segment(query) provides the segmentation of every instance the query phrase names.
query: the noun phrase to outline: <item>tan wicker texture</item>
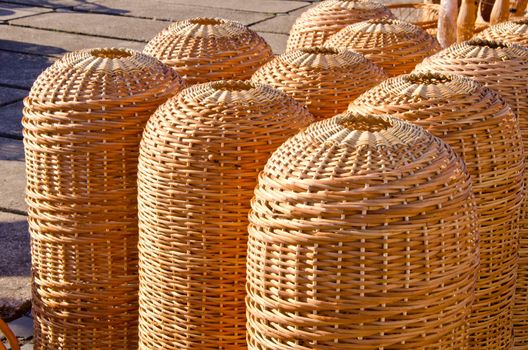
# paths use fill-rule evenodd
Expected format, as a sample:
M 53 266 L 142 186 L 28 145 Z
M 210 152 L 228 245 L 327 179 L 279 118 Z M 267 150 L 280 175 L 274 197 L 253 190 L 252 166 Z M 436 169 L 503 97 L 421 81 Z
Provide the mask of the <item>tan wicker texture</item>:
M 503 22 L 489 28 L 479 34 L 479 37 L 492 40 L 499 40 L 516 44 L 519 44 L 528 47 L 528 18 L 521 18 L 513 20 L 507 22 Z
M 262 37 L 239 22 L 216 18 L 195 18 L 175 22 L 156 36 L 146 45 L 144 52 L 157 58 L 176 69 L 185 79 L 189 84 L 202 83 L 224 79 L 249 79 L 258 68 L 273 57 L 272 50 Z
M 250 215 L 248 250 L 248 340 L 250 349 L 360 349 L 467 349 L 467 318 L 474 295 L 478 257 L 476 214 L 469 176 L 461 159 L 443 142 L 417 126 L 393 117 L 349 113 L 313 124 L 285 143 L 272 155 L 259 179 Z
M 305 12 L 298 18 L 291 28 L 287 44 L 287 51 L 292 51 L 298 49 L 323 45 L 328 38 L 346 26 L 354 23 L 374 18 L 394 18 L 393 14 L 387 8 L 380 4 L 369 0 L 326 0 L 316 5 Z
M 470 77 L 498 91 L 509 104 L 518 116 L 525 149 L 528 149 L 528 83 L 528 49 L 521 46 L 497 41 L 490 41 L 482 39 L 474 39 L 452 46 L 427 59 L 417 67 L 417 71 L 431 70 L 444 73 L 456 73 Z M 528 347 L 528 209 L 528 201 L 524 200 L 521 211 L 520 228 L 519 264 L 516 295 L 516 305 L 514 309 L 514 328 L 516 345 Z M 525 176 L 524 182 L 528 184 L 528 176 Z
M 349 103 L 363 92 L 376 85 L 387 77 L 385 73 L 362 55 L 345 49 L 338 49 L 318 47 L 313 47 L 289 52 L 277 57 L 262 67 L 253 75 L 252 80 L 258 82 L 268 84 L 285 92 L 298 101 L 305 104 L 313 115 L 318 119 L 331 117 L 346 110 Z
M 392 4 L 385 5 L 393 14 L 396 19 L 408 22 L 416 25 L 429 32 L 436 32 L 438 22 L 438 18 L 440 6 L 439 4 L 427 3 L 398 3 Z
M 350 110 L 383 115 L 388 113 L 421 126 L 450 145 L 464 160 L 471 176 L 479 216 L 480 252 L 480 267 L 475 299 L 470 320 L 470 349 L 512 349 L 513 342 L 512 316 L 517 268 L 518 230 L 520 208 L 523 198 L 523 185 L 524 163 L 523 146 L 517 118 L 507 103 L 494 91 L 468 78 L 456 75 L 446 75 L 434 73 L 418 73 L 389 79 L 365 93 L 351 104 Z
M 7 345 L 9 345 L 9 350 L 20 350 L 20 347 L 16 336 L 2 319 L 0 319 L 0 336 L 4 337 L 7 342 Z M 3 341 L 0 341 L 0 350 L 8 350 L 5 346 Z
M 360 53 L 382 68 L 388 76 L 394 76 L 411 72 L 423 59 L 435 53 L 441 49 L 436 39 L 419 27 L 403 21 L 388 19 L 373 19 L 348 26 L 327 40 L 326 46 L 352 50 Z
M 35 349 L 137 349 L 138 285 L 137 220 L 137 162 L 141 133 L 148 118 L 159 105 L 182 88 L 183 81 L 174 70 L 154 58 L 132 50 L 108 48 L 84 50 L 66 54 L 40 75 L 24 102 L 23 118 L 27 181 L 26 198 L 28 209 L 31 240 L 33 287 L 33 312 L 35 324 Z
M 141 146 L 139 166 L 140 272 L 140 349 L 191 349 L 246 349 L 245 310 L 245 261 L 247 246 L 247 217 L 257 177 L 272 152 L 290 136 L 314 120 L 306 109 L 283 93 L 268 86 L 247 81 L 218 81 L 188 88 L 158 109 L 147 125 Z

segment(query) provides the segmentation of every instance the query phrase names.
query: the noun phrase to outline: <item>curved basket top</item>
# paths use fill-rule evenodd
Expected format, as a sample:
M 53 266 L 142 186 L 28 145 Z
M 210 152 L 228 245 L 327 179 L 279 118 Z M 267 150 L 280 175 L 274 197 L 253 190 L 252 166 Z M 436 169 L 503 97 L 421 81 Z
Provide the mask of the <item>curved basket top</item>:
M 518 18 L 520 19 L 511 20 L 506 22 L 502 22 L 488 28 L 484 31 L 478 35 L 478 37 L 488 39 L 496 40 L 500 40 L 508 42 L 520 44 L 528 47 L 528 18 Z
M 26 103 L 35 107 L 56 108 L 81 106 L 85 108 L 91 104 L 96 108 L 138 101 L 153 100 L 164 98 L 170 93 L 180 89 L 183 85 L 183 81 L 176 71 L 155 58 L 130 49 L 116 48 L 97 48 L 77 51 L 66 54 L 43 72 L 33 84 Z
M 399 3 L 395 4 L 389 4 L 385 6 L 394 14 L 395 18 L 417 25 L 425 29 L 435 28 L 437 24 L 440 6 L 439 4 L 427 3 Z
M 236 56 L 238 52 L 255 52 L 255 54 L 272 56 L 272 50 L 262 37 L 239 22 L 218 18 L 207 18 L 199 17 L 175 22 L 158 34 L 147 43 L 143 52 L 167 62 L 197 58 L 205 60 L 212 60 L 229 55 Z

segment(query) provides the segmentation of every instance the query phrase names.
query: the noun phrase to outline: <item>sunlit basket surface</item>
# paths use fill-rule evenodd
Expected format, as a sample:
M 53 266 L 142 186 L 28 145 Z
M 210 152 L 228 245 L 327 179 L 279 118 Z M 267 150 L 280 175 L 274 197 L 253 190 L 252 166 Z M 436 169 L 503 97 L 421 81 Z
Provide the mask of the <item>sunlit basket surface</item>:
M 248 342 L 251 349 L 467 349 L 467 319 L 473 299 L 478 262 L 476 214 L 469 176 L 461 159 L 443 142 L 417 126 L 393 117 L 348 113 L 313 124 L 286 142 L 273 154 L 259 178 L 250 215 L 248 250 Z
M 66 54 L 38 77 L 24 103 L 23 117 L 27 183 L 26 196 L 31 243 L 33 288 L 33 313 L 35 325 L 35 349 L 133 349 L 137 347 L 138 288 L 137 215 L 137 161 L 142 130 L 151 113 L 169 97 L 182 88 L 183 81 L 174 70 L 152 57 L 127 49 L 104 48 L 78 51 Z
M 528 46 L 528 18 L 521 18 L 509 21 L 500 23 L 496 25 L 490 27 L 481 33 L 480 32 L 479 37 L 487 39 L 497 40 Z
M 438 22 L 438 18 L 440 6 L 439 4 L 427 3 L 398 3 L 394 4 L 387 4 L 385 5 L 393 14 L 396 19 L 408 22 L 416 25 L 426 30 L 436 30 Z
M 258 67 L 270 60 L 273 56 L 272 50 L 262 37 L 239 22 L 216 18 L 195 18 L 175 22 L 156 36 L 146 45 L 144 52 L 157 58 L 176 69 L 190 84 L 207 82 L 224 79 L 249 79 Z
M 525 149 L 528 149 L 528 83 L 528 49 L 518 45 L 497 41 L 481 39 L 473 39 L 463 43 L 454 45 L 426 59 L 417 67 L 417 71 L 431 70 L 436 72 L 461 74 L 472 78 L 496 90 L 510 105 L 519 118 L 520 127 Z M 521 211 L 520 228 L 519 264 L 517 280 L 516 301 L 513 318 L 516 346 L 528 346 L 528 285 L 528 201 L 524 200 Z M 528 177 L 525 175 L 525 183 L 528 183 Z
M 140 349 L 246 349 L 245 310 L 245 282 L 248 214 L 257 176 L 272 152 L 289 137 L 314 120 L 304 107 L 283 93 L 268 86 L 247 81 L 220 81 L 196 85 L 185 90 L 160 107 L 147 124 L 141 146 L 139 165 L 140 273 Z
M 418 73 L 389 79 L 365 93 L 350 105 L 350 110 L 384 115 L 388 113 L 421 126 L 451 145 L 457 154 L 462 156 L 471 175 L 479 217 L 480 267 L 475 300 L 470 321 L 470 345 L 472 349 L 511 349 L 513 344 L 512 316 L 517 268 L 518 230 L 520 208 L 523 198 L 523 183 L 524 163 L 523 146 L 517 118 L 507 103 L 494 91 L 468 78 L 456 75 L 447 75 L 435 73 Z
M 411 72 L 417 64 L 427 57 L 440 50 L 440 46 L 436 40 L 424 30 L 417 26 L 406 22 L 390 19 L 374 19 L 349 25 L 328 39 L 325 46 L 348 49 L 360 53 L 382 68 L 389 77 Z
M 392 12 L 379 3 L 367 0 L 326 0 L 316 5 L 300 15 L 291 28 L 287 44 L 287 51 L 291 51 L 299 48 L 319 46 L 323 44 L 331 36 L 348 25 L 369 19 L 376 18 L 393 18 Z
M 386 78 L 385 73 L 377 66 L 360 54 L 344 49 L 338 49 L 318 47 L 305 48 L 286 53 L 277 57 L 262 67 L 253 75 L 252 80 L 257 82 L 266 83 L 285 92 L 298 101 L 306 104 L 311 113 L 318 119 L 331 117 L 346 110 L 349 103 L 363 92 L 374 86 Z

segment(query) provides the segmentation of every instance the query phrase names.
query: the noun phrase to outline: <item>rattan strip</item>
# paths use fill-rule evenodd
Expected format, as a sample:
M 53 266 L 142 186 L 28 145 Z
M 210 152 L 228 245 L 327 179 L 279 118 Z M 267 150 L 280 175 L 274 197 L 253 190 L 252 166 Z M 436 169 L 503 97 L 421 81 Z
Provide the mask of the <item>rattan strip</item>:
M 367 0 L 326 0 L 309 9 L 299 16 L 293 25 L 290 31 L 286 51 L 292 51 L 298 49 L 323 45 L 328 38 L 346 26 L 354 23 L 374 18 L 392 18 L 394 17 L 390 10 L 378 3 Z
M 395 76 L 411 72 L 423 59 L 439 51 L 440 46 L 436 39 L 419 27 L 403 21 L 388 19 L 374 19 L 357 23 L 346 27 L 328 39 L 324 46 L 348 49 L 360 53 L 382 68 L 388 76 Z
M 470 320 L 470 349 L 511 349 L 513 345 L 512 316 L 518 260 L 518 231 L 520 208 L 523 198 L 524 153 L 518 120 L 507 103 L 494 91 L 462 76 L 431 73 L 418 73 L 389 79 L 365 93 L 350 105 L 350 110 L 382 115 L 387 113 L 421 126 L 450 145 L 464 160 L 471 176 L 479 215 L 480 253 L 480 266 L 475 299 Z
M 470 77 L 496 90 L 510 105 L 519 118 L 520 127 L 525 149 L 528 149 L 528 97 L 528 84 L 528 49 L 521 46 L 497 41 L 490 41 L 482 39 L 473 39 L 466 42 L 452 46 L 427 59 L 417 67 L 417 71 L 426 71 L 430 70 L 443 73 L 455 73 Z M 528 346 L 528 309 L 525 304 L 528 299 L 528 231 L 528 202 L 525 198 L 522 206 L 520 224 L 519 266 L 516 287 L 516 303 L 513 316 L 516 346 Z M 524 183 L 528 182 L 527 172 L 525 171 Z
M 262 37 L 239 22 L 216 18 L 194 18 L 176 22 L 158 34 L 146 45 L 144 52 L 157 58 L 176 69 L 185 79 L 189 84 L 202 83 L 225 79 L 249 79 L 254 72 L 262 65 L 270 60 L 273 56 L 271 48 Z
M 313 115 L 318 119 L 322 119 L 331 117 L 346 110 L 349 103 L 363 92 L 374 86 L 386 78 L 385 73 L 377 66 L 360 54 L 344 49 L 338 49 L 318 47 L 313 47 L 289 52 L 277 57 L 262 67 L 253 75 L 252 80 L 270 85 L 286 93 L 298 101 L 305 104 Z
M 522 18 L 504 22 L 495 25 L 490 27 L 478 35 L 481 38 L 492 40 L 499 40 L 511 43 L 518 44 L 525 46 L 528 46 L 528 18 Z
M 77 51 L 65 55 L 40 75 L 24 102 L 23 118 L 27 184 L 26 191 L 31 239 L 35 349 L 137 349 L 138 286 L 137 257 L 137 161 L 142 130 L 151 113 L 170 96 L 182 89 L 183 82 L 176 72 L 156 59 L 131 50 L 110 48 Z
M 419 127 L 392 117 L 348 113 L 315 123 L 286 142 L 273 154 L 260 176 L 250 214 L 248 253 L 248 344 L 251 349 L 467 349 L 467 318 L 473 298 L 478 264 L 477 223 L 470 179 L 463 163 L 449 146 Z
M 396 19 L 408 22 L 416 25 L 425 30 L 437 30 L 439 11 L 440 7 L 439 4 L 427 3 L 396 3 L 394 4 L 389 4 L 385 5 L 393 14 Z
M 140 349 L 246 349 L 245 283 L 248 213 L 257 177 L 271 153 L 290 136 L 314 120 L 306 109 L 285 94 L 266 85 L 243 81 L 221 81 L 191 86 L 161 106 L 149 121 L 145 130 L 141 147 L 139 166 L 140 270 Z

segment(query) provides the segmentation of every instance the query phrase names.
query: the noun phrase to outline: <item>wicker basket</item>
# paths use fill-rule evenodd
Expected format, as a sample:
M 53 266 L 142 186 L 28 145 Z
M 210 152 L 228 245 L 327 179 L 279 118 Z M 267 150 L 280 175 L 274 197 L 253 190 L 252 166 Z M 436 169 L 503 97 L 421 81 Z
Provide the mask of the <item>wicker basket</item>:
M 238 22 L 217 18 L 195 18 L 175 22 L 156 36 L 146 45 L 144 52 L 157 58 L 176 69 L 186 80 L 189 84 L 202 83 L 224 79 L 249 79 L 258 68 L 273 57 L 272 50 L 262 37 Z
M 296 50 L 277 57 L 262 67 L 253 75 L 252 80 L 257 82 L 266 83 L 285 92 L 298 101 L 306 104 L 311 113 L 318 119 L 331 117 L 346 110 L 349 103 L 363 92 L 376 85 L 387 77 L 385 73 L 362 55 L 345 49 L 315 47 Z
M 523 198 L 523 181 L 524 165 L 523 146 L 517 118 L 507 103 L 494 91 L 468 78 L 456 75 L 447 75 L 432 73 L 418 73 L 389 79 L 361 96 L 351 104 L 350 110 L 384 115 L 388 113 L 421 126 L 451 145 L 456 152 L 463 157 L 471 176 L 478 210 L 480 227 L 480 267 L 475 299 L 470 320 L 470 349 L 511 349 L 513 345 L 512 314 L 517 270 L 518 228 L 520 209 Z
M 0 338 L 4 337 L 7 342 L 8 348 L 5 347 L 4 342 L 0 340 L 0 350 L 20 350 L 20 347 L 16 336 L 2 319 L 0 319 Z
M 336 47 L 343 48 L 359 52 L 379 66 L 382 67 L 388 76 L 394 76 L 411 72 L 415 67 L 419 63 L 425 58 L 435 53 L 440 50 L 440 46 L 436 39 L 419 27 L 409 23 L 397 20 L 387 19 L 373 19 L 367 21 L 361 22 L 348 26 L 327 40 L 326 45 L 330 47 Z
M 138 285 L 137 220 L 137 161 L 142 130 L 148 118 L 159 105 L 182 88 L 183 81 L 176 72 L 156 59 L 132 50 L 108 48 L 84 50 L 66 54 L 38 77 L 24 103 L 23 121 L 27 179 L 26 198 L 28 209 L 31 240 L 33 288 L 33 311 L 35 326 L 35 349 L 137 349 Z
M 246 349 L 245 310 L 245 265 L 249 203 L 260 171 L 273 151 L 290 136 L 314 120 L 307 110 L 288 96 L 268 86 L 244 81 L 218 81 L 188 88 L 159 108 L 147 125 L 141 146 L 139 165 L 140 273 L 140 349 Z
M 479 34 L 479 37 L 491 40 L 499 40 L 516 44 L 519 44 L 528 47 L 528 18 L 519 18 L 507 22 L 503 22 L 489 28 Z
M 323 45 L 328 38 L 346 26 L 354 23 L 374 18 L 393 18 L 393 14 L 385 7 L 378 3 L 367 0 L 326 0 L 309 9 L 298 18 L 291 29 L 287 44 L 287 51 Z
M 389 4 L 385 5 L 393 14 L 396 19 L 408 22 L 416 25 L 427 31 L 432 31 L 436 32 L 440 7 L 440 4 L 426 3 L 398 3 L 396 4 Z
M 470 77 L 498 91 L 509 104 L 518 116 L 525 150 L 528 146 L 528 84 L 528 49 L 521 46 L 497 41 L 490 41 L 482 39 L 474 39 L 452 46 L 427 59 L 417 67 L 417 71 L 431 70 L 444 73 L 456 73 Z M 517 280 L 516 303 L 514 310 L 514 328 L 516 345 L 528 346 L 528 286 L 528 203 L 526 199 L 522 205 L 520 225 L 519 267 Z M 528 184 L 528 172 L 526 174 L 524 182 Z
M 250 215 L 248 250 L 248 342 L 251 349 L 467 349 L 467 318 L 474 295 L 478 258 L 476 214 L 469 176 L 461 159 L 443 142 L 417 126 L 393 117 L 349 113 L 316 123 L 286 142 L 273 154 L 259 178 Z

